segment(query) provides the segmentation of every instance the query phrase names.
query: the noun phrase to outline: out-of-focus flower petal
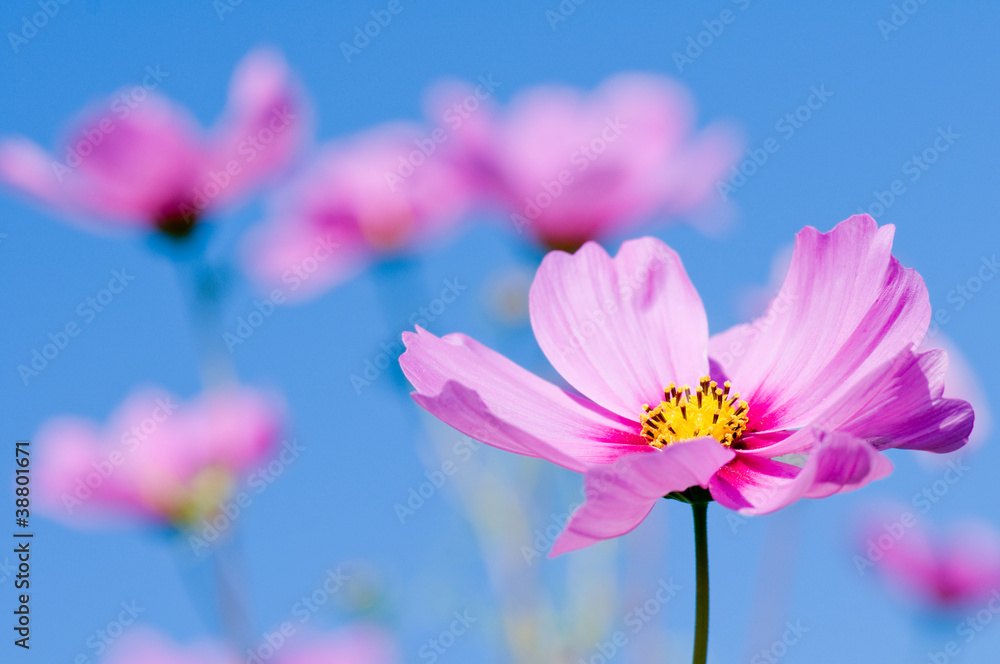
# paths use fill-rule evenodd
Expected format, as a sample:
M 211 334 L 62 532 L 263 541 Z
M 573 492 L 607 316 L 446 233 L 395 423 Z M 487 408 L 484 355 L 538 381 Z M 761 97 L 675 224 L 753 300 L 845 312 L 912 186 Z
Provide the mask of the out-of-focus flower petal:
M 360 266 L 378 258 L 407 252 L 439 236 L 456 223 L 468 200 L 467 189 L 455 172 L 442 160 L 421 151 L 419 144 L 423 139 L 434 143 L 415 125 L 395 124 L 373 129 L 345 143 L 329 146 L 279 198 L 273 219 L 251 240 L 245 255 L 247 272 L 266 287 L 282 285 L 276 281 L 289 266 L 308 259 L 312 252 L 310 238 L 331 236 L 340 249 L 322 260 L 317 272 L 318 278 L 291 296 L 298 297 L 314 295 L 348 277 Z
M 121 514 L 159 523 L 181 525 L 208 515 L 229 495 L 234 483 L 272 451 L 280 434 L 283 416 L 274 400 L 250 389 L 214 391 L 189 404 L 178 404 L 170 394 L 159 390 L 142 391 L 130 397 L 102 430 L 89 421 L 76 418 L 56 418 L 45 425 L 39 433 L 39 501 L 53 517 L 75 524 L 93 523 L 94 519 Z
M 228 184 L 222 188 L 219 201 L 228 201 L 241 195 L 285 169 L 310 132 L 310 111 L 282 56 L 273 50 L 262 49 L 251 53 L 240 62 L 232 77 L 226 111 L 214 130 L 209 147 L 208 159 L 213 171 L 222 172 L 235 162 L 238 171 L 229 173 Z

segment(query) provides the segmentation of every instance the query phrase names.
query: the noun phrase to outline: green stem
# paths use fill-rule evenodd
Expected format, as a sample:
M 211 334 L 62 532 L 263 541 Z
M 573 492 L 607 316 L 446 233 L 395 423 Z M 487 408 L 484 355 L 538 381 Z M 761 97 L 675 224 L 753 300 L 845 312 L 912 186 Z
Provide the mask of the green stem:
M 709 570 L 707 528 L 707 503 L 692 503 L 696 554 L 697 578 L 695 633 L 693 664 L 705 664 L 707 660 L 709 620 Z

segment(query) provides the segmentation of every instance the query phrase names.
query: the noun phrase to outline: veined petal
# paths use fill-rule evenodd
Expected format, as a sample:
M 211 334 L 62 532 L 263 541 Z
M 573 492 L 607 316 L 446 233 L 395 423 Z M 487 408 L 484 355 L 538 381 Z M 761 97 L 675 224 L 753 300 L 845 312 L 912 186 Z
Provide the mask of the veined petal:
M 668 383 L 697 385 L 699 378 L 707 373 L 707 321 L 701 299 L 688 278 L 676 252 L 654 237 L 625 242 L 614 260 L 596 243 L 589 242 L 573 255 L 557 251 L 547 254 L 531 287 L 529 303 L 533 329 L 540 346 L 553 366 L 571 385 L 598 404 L 626 418 L 636 417 L 644 403 L 659 403 Z
M 923 339 L 930 317 L 929 299 L 923 280 L 913 269 L 903 269 L 891 255 L 893 226 L 878 227 L 871 217 L 859 214 L 841 223 L 831 232 L 822 234 L 812 227 L 799 232 L 790 268 L 780 291 L 766 318 L 754 322 L 746 346 L 746 354 L 734 367 L 731 380 L 750 405 L 751 429 L 764 430 L 795 428 L 810 424 L 829 402 L 852 390 L 865 375 L 896 357 L 903 350 Z
M 566 527 L 555 543 L 550 555 L 555 556 L 591 545 L 599 541 L 623 535 L 638 526 L 659 499 L 674 491 L 683 491 L 693 486 L 707 486 L 715 473 L 736 455 L 732 450 L 718 443 L 714 438 L 707 437 L 673 444 L 646 454 L 632 454 L 623 456 L 613 463 L 593 466 L 587 469 L 585 476 L 586 501 L 574 513 Z
M 403 372 L 415 387 L 414 399 L 434 416 L 471 437 L 499 448 L 528 456 L 540 457 L 581 473 L 590 463 L 607 463 L 628 452 L 653 450 L 639 434 L 639 424 L 624 420 L 596 405 L 567 393 L 465 335 L 453 334 L 440 338 L 418 327 L 416 333 L 404 333 L 403 340 L 407 350 L 399 359 Z
M 887 476 L 892 470 L 891 462 L 866 441 L 845 432 L 828 432 L 813 428 L 800 430 L 793 437 L 810 438 L 800 446 L 811 451 L 803 468 L 753 454 L 737 452 L 736 458 L 717 473 L 708 486 L 712 497 L 722 505 L 745 514 L 763 514 L 773 512 L 802 498 L 820 498 L 859 488 L 874 480 Z
M 941 349 L 918 354 L 906 350 L 889 364 L 863 378 L 854 389 L 825 411 L 815 424 L 824 429 L 837 429 L 867 440 L 880 450 L 891 448 L 915 449 L 941 453 L 954 451 L 966 443 L 973 427 L 974 415 L 971 405 L 961 400 L 944 398 L 944 381 L 948 365 L 947 353 Z

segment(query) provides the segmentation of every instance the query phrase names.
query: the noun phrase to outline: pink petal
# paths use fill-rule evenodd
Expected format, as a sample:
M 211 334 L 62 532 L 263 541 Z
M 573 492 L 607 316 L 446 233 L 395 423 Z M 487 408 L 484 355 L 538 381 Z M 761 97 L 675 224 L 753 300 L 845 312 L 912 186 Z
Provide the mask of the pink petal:
M 722 505 L 745 514 L 763 514 L 773 512 L 802 498 L 820 498 L 859 488 L 870 482 L 887 476 L 892 470 L 891 462 L 866 441 L 843 432 L 827 432 L 817 429 L 803 429 L 794 435 L 811 439 L 800 447 L 811 450 L 803 468 L 764 457 L 738 451 L 735 459 L 716 474 L 709 486 L 712 497 Z
M 658 404 L 668 383 L 695 385 L 709 370 L 706 356 L 708 339 L 706 316 L 699 295 L 687 277 L 678 255 L 662 242 L 651 237 L 625 242 L 614 260 L 596 243 L 588 243 L 573 255 L 557 251 L 546 255 L 530 291 L 530 315 L 537 341 L 553 366 L 569 383 L 593 401 L 626 418 L 637 419 L 643 403 Z
M 283 653 L 276 658 L 276 664 L 394 664 L 401 661 L 398 651 L 390 634 L 377 627 L 361 624 L 348 627 L 331 634 L 313 637 L 304 643 L 294 642 L 288 652 Z
M 953 451 L 965 445 L 973 425 L 974 414 L 971 406 L 964 401 L 943 398 L 944 383 L 948 360 L 943 350 L 917 354 L 907 349 L 891 362 L 873 371 L 856 383 L 853 389 L 828 405 L 810 425 L 829 431 L 842 431 L 866 440 L 878 450 L 893 448 L 916 449 L 940 453 Z M 744 437 L 745 453 L 771 458 L 787 454 L 808 453 L 813 440 L 812 436 L 794 435 L 789 436 L 753 435 Z
M 240 479 L 270 454 L 279 439 L 283 419 L 282 408 L 270 397 L 249 389 L 230 389 L 207 393 L 199 399 L 185 404 L 177 403 L 171 395 L 159 390 L 142 390 L 130 396 L 102 429 L 79 418 L 56 418 L 45 425 L 37 436 L 39 447 L 40 502 L 55 516 L 75 524 L 85 523 L 88 517 L 102 517 L 117 513 L 161 523 L 172 518 L 172 510 L 189 495 L 192 480 L 205 470 L 218 469 Z
M 25 138 L 17 137 L 0 141 L 0 180 L 38 200 L 63 210 L 69 206 L 53 170 L 56 159 L 33 142 Z
M 86 136 L 103 135 L 90 154 L 82 158 L 78 166 L 64 177 L 63 182 L 84 213 L 118 219 L 139 219 L 150 223 L 161 217 L 177 213 L 180 205 L 190 200 L 202 168 L 201 136 L 194 122 L 185 111 L 154 93 L 149 94 L 122 117 L 107 110 L 102 114 L 90 112 L 66 143 L 71 146 L 94 142 Z M 108 131 L 101 130 L 101 124 L 110 122 L 112 129 Z
M 878 227 L 871 217 L 862 214 L 847 220 L 825 235 L 808 227 L 798 234 L 792 263 L 769 320 L 754 323 L 757 333 L 748 344 L 746 355 L 734 369 L 731 380 L 750 405 L 751 428 L 761 430 L 803 427 L 818 416 L 825 404 L 856 388 L 857 382 L 869 372 L 886 363 L 925 335 L 930 315 L 929 299 L 923 280 L 913 269 L 903 269 L 890 253 L 894 227 Z
M 309 130 L 308 110 L 282 56 L 274 51 L 263 49 L 252 52 L 241 61 L 234 72 L 231 82 L 226 112 L 214 130 L 208 157 L 210 170 L 222 173 L 235 162 L 237 168 L 222 191 L 219 200 L 228 200 L 241 196 L 264 180 L 273 176 L 286 166 L 302 143 Z
M 414 399 L 433 415 L 467 435 L 493 446 L 527 456 L 541 457 L 581 473 L 587 464 L 608 462 L 627 452 L 653 450 L 638 433 L 638 424 L 621 420 L 597 406 L 567 393 L 464 335 L 453 334 L 440 338 L 418 327 L 416 333 L 404 333 L 403 339 L 407 349 L 399 359 L 403 371 L 416 389 Z
M 941 453 L 957 450 L 966 443 L 973 427 L 974 415 L 971 405 L 964 401 L 944 398 L 944 381 L 948 365 L 948 357 L 945 351 L 937 350 L 919 354 L 905 351 L 890 364 L 873 372 L 858 382 L 853 390 L 825 410 L 814 424 L 827 430 L 838 429 L 867 440 L 880 450 L 891 448 L 915 449 Z
M 122 638 L 110 646 L 108 656 L 104 661 L 108 664 L 192 664 L 238 664 L 242 659 L 221 643 L 205 642 L 195 645 L 181 646 L 171 642 L 158 633 L 144 626 L 130 628 Z
M 550 555 L 555 556 L 591 545 L 602 540 L 617 537 L 631 531 L 642 522 L 655 503 L 671 492 L 682 491 L 694 486 L 706 487 L 715 473 L 736 455 L 732 450 L 718 443 L 714 438 L 706 437 L 674 444 L 647 454 L 632 454 L 619 457 L 614 463 L 588 467 L 585 476 L 586 501 L 574 514 L 554 545 Z
M 370 253 L 362 239 L 351 229 L 342 225 L 319 226 L 291 220 L 287 221 L 271 221 L 248 232 L 241 249 L 241 258 L 246 274 L 263 289 L 277 289 L 290 300 L 297 301 L 314 297 L 358 274 L 371 260 Z

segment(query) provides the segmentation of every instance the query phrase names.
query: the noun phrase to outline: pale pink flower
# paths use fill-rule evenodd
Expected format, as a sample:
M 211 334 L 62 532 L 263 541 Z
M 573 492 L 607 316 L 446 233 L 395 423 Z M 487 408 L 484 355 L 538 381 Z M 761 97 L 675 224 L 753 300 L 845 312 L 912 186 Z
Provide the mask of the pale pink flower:
M 241 664 L 241 659 L 222 643 L 208 642 L 183 646 L 170 642 L 167 638 L 148 628 L 135 628 L 111 646 L 107 656 L 102 660 L 102 664 Z
M 965 444 L 974 420 L 967 402 L 943 398 L 946 352 L 914 350 L 927 330 L 931 309 L 924 281 L 913 269 L 903 269 L 890 252 L 894 230 L 864 215 L 850 218 L 826 234 L 808 226 L 798 234 L 791 266 L 773 306 L 758 320 L 709 337 L 705 310 L 676 253 L 656 238 L 627 241 L 613 259 L 597 243 L 587 243 L 575 255 L 552 251 L 543 261 L 530 291 L 530 316 L 536 338 L 551 364 L 580 394 L 567 393 L 463 335 L 437 337 L 421 329 L 403 336 L 407 349 L 399 360 L 421 406 L 458 430 L 485 443 L 523 455 L 541 457 L 585 475 L 586 501 L 575 513 L 552 550 L 555 555 L 621 535 L 635 529 L 661 497 L 686 491 L 693 500 L 713 499 L 725 507 L 748 514 L 769 513 L 802 498 L 819 498 L 860 487 L 891 472 L 892 465 L 882 452 L 894 447 L 947 453 Z
M 355 624 L 330 634 L 322 635 L 313 635 L 301 644 L 296 643 L 289 646 L 288 652 L 281 654 L 277 664 L 395 664 L 401 661 L 393 638 L 382 629 L 373 625 Z
M 282 287 L 291 299 L 314 295 L 345 280 L 375 260 L 403 255 L 439 236 L 457 222 L 468 201 L 468 191 L 454 170 L 445 162 L 432 154 L 429 158 L 419 148 L 421 141 L 432 141 L 418 125 L 399 123 L 380 126 L 326 147 L 297 180 L 277 200 L 270 220 L 248 238 L 244 260 L 247 272 L 263 287 Z
M 226 388 L 204 394 L 192 402 L 178 403 L 173 396 L 159 389 L 142 390 L 129 397 L 103 426 L 78 417 L 58 417 L 46 423 L 36 437 L 38 448 L 38 501 L 52 517 L 75 524 L 88 523 L 96 518 L 120 515 L 155 523 L 182 527 L 212 516 L 246 474 L 267 460 L 278 444 L 284 412 L 274 399 L 251 389 Z
M 602 239 L 656 215 L 671 217 L 689 212 L 705 204 L 713 193 L 715 184 L 737 157 L 739 142 L 729 128 L 718 124 L 699 131 L 694 129 L 694 106 L 689 92 L 678 82 L 654 75 L 622 74 L 610 78 L 591 94 L 563 86 L 539 86 L 520 93 L 505 109 L 498 109 L 483 84 L 475 88 L 458 84 L 442 85 L 429 102 L 448 138 L 441 146 L 472 186 L 505 209 L 518 233 L 528 233 L 550 248 L 575 249 L 587 240 Z
M 278 664 L 395 664 L 400 661 L 392 636 L 377 626 L 358 623 L 328 634 L 285 637 L 286 641 L 279 647 L 255 648 L 263 651 L 264 656 L 252 652 L 240 656 L 221 643 L 208 642 L 184 646 L 172 643 L 163 636 L 151 630 L 141 629 L 127 635 L 112 647 L 103 664 L 238 664 L 257 661 Z
M 0 179 L 74 220 L 82 219 L 92 227 L 156 229 L 175 236 L 185 236 L 197 221 L 220 206 L 246 198 L 288 163 L 307 132 L 303 102 L 282 58 L 274 52 L 264 50 L 252 52 L 238 65 L 231 81 L 226 111 L 210 132 L 203 132 L 187 111 L 153 91 L 139 86 L 122 92 L 84 111 L 73 123 L 64 141 L 50 154 L 26 137 L 16 137 L 0 140 Z M 147 76 L 149 88 L 166 74 L 153 69 Z
M 1000 595 L 1000 534 L 994 526 L 984 521 L 969 519 L 955 522 L 943 529 L 926 528 L 910 513 L 910 521 L 898 518 L 905 511 L 895 510 L 897 518 L 869 519 L 859 534 L 862 545 L 878 571 L 894 589 L 932 608 L 948 610 L 972 607 Z

